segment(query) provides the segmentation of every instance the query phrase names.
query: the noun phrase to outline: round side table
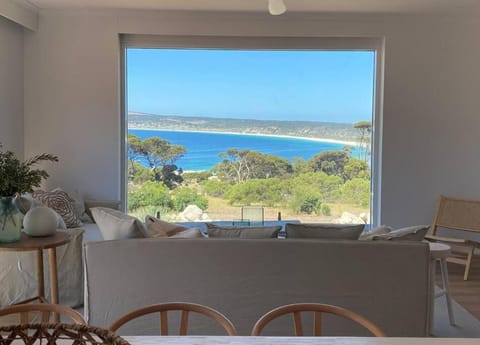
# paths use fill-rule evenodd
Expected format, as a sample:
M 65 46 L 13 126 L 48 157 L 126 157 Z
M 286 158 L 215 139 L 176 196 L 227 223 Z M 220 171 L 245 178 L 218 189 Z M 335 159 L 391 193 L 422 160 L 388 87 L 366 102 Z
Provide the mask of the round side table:
M 453 312 L 449 290 L 448 273 L 446 259 L 451 252 L 451 248 L 448 244 L 433 242 L 429 242 L 430 253 L 431 263 L 430 267 L 431 273 L 432 284 L 435 284 L 435 265 L 438 260 L 440 264 L 440 269 L 442 281 L 443 286 L 441 290 L 433 294 L 433 298 L 439 297 L 445 295 L 447 304 L 447 308 L 449 317 L 450 324 L 454 325 L 455 322 Z M 433 307 L 433 300 L 432 305 Z
M 57 271 L 56 248 L 70 241 L 70 235 L 65 232 L 61 232 L 57 231 L 54 235 L 46 237 L 30 237 L 22 232 L 20 240 L 13 243 L 0 243 L 0 251 L 12 251 L 16 252 L 31 251 L 36 251 L 37 280 L 38 284 L 38 296 L 18 303 L 19 304 L 31 302 L 37 299 L 42 303 L 48 303 L 45 297 L 44 268 L 43 263 L 43 250 L 47 250 L 49 262 L 48 260 L 50 277 L 51 297 L 51 304 L 58 304 L 58 280 Z M 54 322 L 59 322 L 58 314 L 54 315 Z

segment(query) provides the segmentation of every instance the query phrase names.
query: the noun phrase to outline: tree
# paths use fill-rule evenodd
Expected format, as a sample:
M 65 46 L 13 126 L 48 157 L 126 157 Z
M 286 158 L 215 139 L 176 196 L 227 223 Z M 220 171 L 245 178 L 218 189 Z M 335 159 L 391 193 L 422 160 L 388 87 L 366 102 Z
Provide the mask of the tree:
M 361 178 L 369 180 L 370 178 L 370 168 L 369 166 L 364 160 L 358 159 L 351 157 L 345 165 L 344 168 L 344 174 L 345 180 L 350 180 L 354 178 Z
M 127 141 L 127 152 L 128 160 L 130 164 L 129 169 L 129 176 L 134 175 L 136 172 L 137 168 L 135 164 L 140 156 L 143 154 L 142 147 L 142 143 L 141 139 L 137 136 L 132 134 L 128 134 Z
M 224 158 L 222 162 L 214 166 L 213 170 L 220 176 L 234 183 L 239 183 L 244 182 L 249 179 L 266 179 L 274 177 L 283 177 L 293 173 L 293 168 L 288 160 L 277 156 L 264 154 L 257 151 L 243 150 L 231 148 L 226 151 L 219 154 L 220 158 Z
M 212 170 L 220 176 L 235 183 L 243 182 L 248 179 L 249 171 L 249 167 L 245 158 L 249 150 L 240 150 L 235 148 L 231 148 L 226 151 L 219 154 L 219 158 L 223 158 L 223 161 L 215 165 Z
M 183 179 L 181 176 L 182 170 L 177 167 L 175 163 L 178 159 L 182 157 L 186 150 L 185 146 L 175 145 L 171 144 L 169 141 L 156 137 L 152 137 L 143 141 L 142 146 L 142 154 L 147 161 L 154 174 L 156 181 L 162 181 L 168 188 L 173 189 L 176 185 L 181 183 Z
M 329 175 L 335 175 L 343 177 L 344 173 L 344 168 L 350 157 L 349 152 L 341 150 L 331 150 L 322 152 L 316 155 L 309 160 L 309 163 L 313 171 L 318 172 L 324 172 Z
M 368 160 L 369 150 L 370 136 L 372 127 L 372 123 L 369 121 L 359 121 L 359 122 L 353 124 L 354 128 L 359 130 L 360 131 L 359 142 L 360 154 L 360 158 L 362 158 L 362 152 L 363 154 L 363 158 L 366 162 Z

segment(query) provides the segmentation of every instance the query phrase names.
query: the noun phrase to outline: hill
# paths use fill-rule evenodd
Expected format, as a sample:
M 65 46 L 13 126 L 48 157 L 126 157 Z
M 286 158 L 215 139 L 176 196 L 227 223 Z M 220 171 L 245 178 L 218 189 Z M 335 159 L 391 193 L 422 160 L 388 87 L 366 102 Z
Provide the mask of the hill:
M 202 131 L 215 132 L 228 132 L 256 134 L 283 135 L 314 138 L 332 139 L 346 141 L 355 141 L 359 136 L 358 130 L 354 129 L 352 123 L 339 123 L 307 121 L 281 121 L 265 120 L 198 117 L 166 115 L 159 115 L 130 112 L 128 118 L 128 124 L 129 128 L 159 129 L 170 130 Z

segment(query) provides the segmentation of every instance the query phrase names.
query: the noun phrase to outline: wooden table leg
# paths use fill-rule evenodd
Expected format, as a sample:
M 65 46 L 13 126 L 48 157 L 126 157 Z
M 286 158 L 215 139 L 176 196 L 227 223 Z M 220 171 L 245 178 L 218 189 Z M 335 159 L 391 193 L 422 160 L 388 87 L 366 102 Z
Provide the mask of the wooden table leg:
M 38 294 L 40 301 L 44 301 L 45 299 L 45 293 L 44 276 L 43 255 L 43 250 L 38 248 L 36 257 L 37 273 L 38 293 Z
M 55 247 L 53 248 L 48 248 L 49 264 L 50 277 L 51 295 L 51 303 L 54 304 L 58 304 L 58 282 L 56 256 L 56 249 Z M 54 322 L 59 322 L 59 314 L 54 313 Z

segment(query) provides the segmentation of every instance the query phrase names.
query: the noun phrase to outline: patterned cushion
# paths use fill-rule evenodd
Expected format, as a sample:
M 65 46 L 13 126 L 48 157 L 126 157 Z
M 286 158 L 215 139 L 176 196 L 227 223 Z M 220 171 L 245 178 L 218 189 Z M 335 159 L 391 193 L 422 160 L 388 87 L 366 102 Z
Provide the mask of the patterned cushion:
M 51 208 L 57 212 L 62 218 L 67 228 L 73 228 L 81 226 L 83 224 L 79 218 L 73 205 L 74 200 L 70 198 L 66 192 L 60 191 L 55 191 L 47 192 L 39 190 L 32 194 L 33 198 L 40 201 L 46 206 Z

